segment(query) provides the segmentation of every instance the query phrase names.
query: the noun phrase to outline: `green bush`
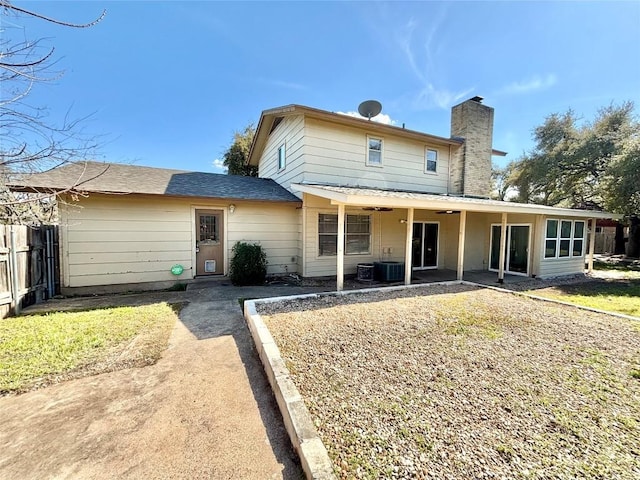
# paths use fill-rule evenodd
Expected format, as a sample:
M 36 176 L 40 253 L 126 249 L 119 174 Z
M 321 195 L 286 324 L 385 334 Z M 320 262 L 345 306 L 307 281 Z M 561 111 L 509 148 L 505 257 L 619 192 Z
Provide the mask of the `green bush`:
M 259 244 L 251 244 L 243 242 L 237 242 L 232 249 L 232 257 L 230 265 L 229 278 L 234 285 L 259 285 L 264 283 L 266 277 L 267 265 L 266 254 L 263 249 Z

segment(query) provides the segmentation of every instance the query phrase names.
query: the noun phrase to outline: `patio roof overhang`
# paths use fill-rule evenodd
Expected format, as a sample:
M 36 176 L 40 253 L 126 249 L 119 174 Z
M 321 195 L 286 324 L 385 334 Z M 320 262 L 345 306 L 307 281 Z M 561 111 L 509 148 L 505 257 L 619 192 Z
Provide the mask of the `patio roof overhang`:
M 621 219 L 622 215 L 607 212 L 554 207 L 532 204 L 526 204 L 469 197 L 456 196 L 364 188 L 323 185 L 291 184 L 291 188 L 299 192 L 309 194 L 330 200 L 333 205 L 366 206 L 393 208 L 408 208 L 428 210 L 460 211 L 493 213 L 526 214 L 604 219 Z

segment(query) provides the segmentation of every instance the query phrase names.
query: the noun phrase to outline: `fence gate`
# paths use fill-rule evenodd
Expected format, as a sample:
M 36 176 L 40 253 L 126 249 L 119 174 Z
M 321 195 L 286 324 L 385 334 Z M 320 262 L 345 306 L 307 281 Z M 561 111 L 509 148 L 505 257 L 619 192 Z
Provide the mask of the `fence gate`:
M 3 318 L 12 313 L 18 314 L 22 308 L 53 297 L 59 290 L 58 237 L 58 226 L 51 225 L 32 227 L 21 225 L 0 225 L 0 313 Z

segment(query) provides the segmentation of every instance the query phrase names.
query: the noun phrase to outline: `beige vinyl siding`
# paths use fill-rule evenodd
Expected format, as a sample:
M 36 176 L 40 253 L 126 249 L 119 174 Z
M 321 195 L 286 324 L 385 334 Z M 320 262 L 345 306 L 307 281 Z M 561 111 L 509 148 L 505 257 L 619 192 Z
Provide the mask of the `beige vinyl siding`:
M 174 280 L 191 277 L 192 227 L 189 204 L 183 202 L 159 201 L 154 198 L 125 195 L 104 195 L 92 194 L 78 205 L 66 205 L 61 214 L 64 233 L 61 248 L 65 287 L 73 287 Z M 176 264 L 184 265 L 185 272 L 177 278 L 170 273 L 170 267 Z
M 543 278 L 584 273 L 585 263 L 585 256 L 580 257 L 575 257 L 552 259 L 542 259 L 540 263 L 540 270 L 539 277 Z
M 236 203 L 236 208 L 233 214 L 228 215 L 227 236 L 229 252 L 227 257 L 231 259 L 231 250 L 237 241 L 261 244 L 264 249 L 268 259 L 267 271 L 269 275 L 275 274 L 296 273 L 297 269 L 299 212 L 294 205 Z
M 291 183 L 296 183 L 302 180 L 303 174 L 305 167 L 302 156 L 304 151 L 303 144 L 304 140 L 305 128 L 304 118 L 301 114 L 295 116 L 285 117 L 270 135 L 267 141 L 261 157 L 259 161 L 259 176 L 265 178 L 270 178 L 274 180 L 288 190 Z M 278 169 L 278 148 L 285 143 L 286 159 L 286 165 L 284 169 L 280 171 Z
M 491 223 L 488 219 L 489 215 L 482 213 L 468 212 L 466 217 L 465 242 L 464 265 L 463 269 L 466 271 L 483 270 L 487 271 L 490 245 Z M 458 224 L 461 216 L 458 213 Z M 457 268 L 457 257 L 456 259 L 455 268 Z
M 72 287 L 181 280 L 193 278 L 195 256 L 195 209 L 218 209 L 224 211 L 226 251 L 225 270 L 227 274 L 231 249 L 236 241 L 258 242 L 263 246 L 267 255 L 269 274 L 296 272 L 299 243 L 297 239 L 299 213 L 295 204 L 233 202 L 236 206 L 234 213 L 228 211 L 229 202 L 132 195 L 106 195 L 92 194 L 87 198 L 83 198 L 78 206 L 64 204 L 61 208 L 61 264 L 64 287 Z M 184 273 L 177 277 L 169 272 L 175 263 L 184 266 Z
M 305 167 L 303 180 L 308 183 L 323 183 L 420 191 L 424 192 L 447 193 L 449 147 L 432 145 L 390 135 L 377 135 L 376 131 L 343 126 L 339 128 L 329 122 L 309 118 L 305 119 L 304 138 Z M 383 140 L 382 167 L 366 166 L 367 134 Z M 425 147 L 438 150 L 437 174 L 425 173 Z

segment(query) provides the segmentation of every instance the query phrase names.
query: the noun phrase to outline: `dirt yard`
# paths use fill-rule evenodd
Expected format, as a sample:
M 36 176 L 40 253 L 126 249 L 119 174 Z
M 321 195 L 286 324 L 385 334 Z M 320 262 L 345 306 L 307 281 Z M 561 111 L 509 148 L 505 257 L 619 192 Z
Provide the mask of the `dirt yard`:
M 260 312 L 277 342 L 341 478 L 409 478 L 456 479 L 480 478 L 565 479 L 640 478 L 640 324 L 633 322 L 484 289 L 435 285 L 406 291 L 332 297 L 259 306 Z

